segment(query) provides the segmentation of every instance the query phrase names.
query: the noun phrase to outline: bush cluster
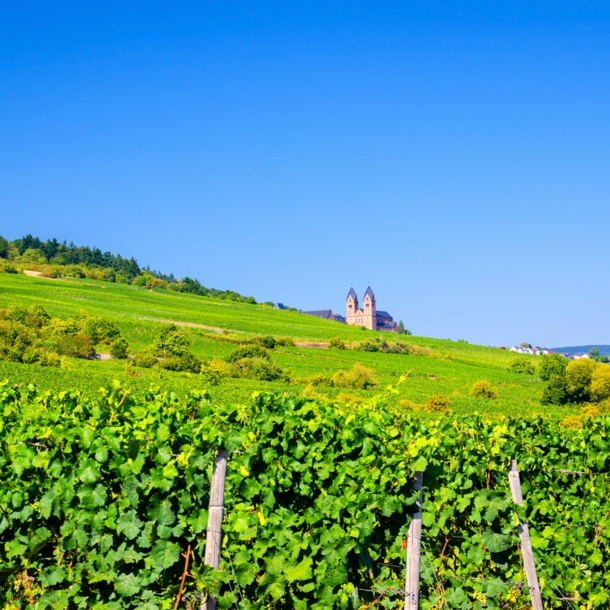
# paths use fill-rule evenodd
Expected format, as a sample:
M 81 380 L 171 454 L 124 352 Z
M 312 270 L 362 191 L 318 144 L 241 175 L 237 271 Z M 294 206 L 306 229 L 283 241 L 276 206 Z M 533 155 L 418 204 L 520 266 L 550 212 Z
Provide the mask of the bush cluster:
M 257 343 L 239 346 L 233 350 L 225 360 L 214 359 L 208 362 L 202 362 L 192 353 L 188 336 L 184 330 L 174 325 L 165 325 L 159 332 L 154 342 L 150 347 L 140 351 L 134 355 L 134 365 L 145 368 L 157 367 L 168 371 L 200 373 L 209 385 L 218 385 L 224 378 L 244 378 L 263 381 L 289 380 L 289 373 L 274 362 L 268 350 Z M 265 341 L 266 345 L 271 345 L 271 341 Z M 271 337 L 266 337 L 262 339 L 274 339 Z M 275 341 L 273 345 L 279 344 Z
M 337 349 L 342 350 L 346 349 L 346 347 L 345 343 L 342 339 L 338 338 L 331 338 L 328 344 L 328 348 L 333 349 Z
M 241 346 L 233 350 L 225 360 L 229 363 L 235 363 L 246 358 L 255 358 L 271 360 L 271 356 L 267 350 L 259 345 L 244 345 L 246 346 Z
M 549 405 L 579 404 L 591 402 L 602 403 L 610 399 L 610 366 L 590 359 L 585 358 L 568 362 L 566 359 L 556 354 L 541 357 L 540 377 L 547 383 L 542 395 L 541 403 Z
M 119 326 L 112 320 L 102 316 L 91 316 L 82 310 L 77 317 L 65 319 L 55 318 L 50 320 L 47 335 L 54 350 L 61 355 L 80 358 L 89 358 L 96 354 L 95 346 L 99 344 L 108 346 L 110 353 L 118 358 L 127 358 L 129 346 L 126 340 L 121 334 Z
M 82 358 L 91 358 L 95 353 L 95 345 L 101 343 L 108 345 L 111 353 L 118 358 L 126 358 L 129 347 L 127 342 L 121 335 L 119 327 L 111 320 L 97 316 L 88 316 L 85 312 L 81 312 L 78 317 L 65 319 L 51 318 L 44 308 L 37 304 L 27 307 L 18 304 L 0 311 L 0 360 L 44 365 L 42 366 L 60 366 L 59 356 Z
M 514 373 L 524 374 L 529 375 L 534 375 L 536 371 L 536 367 L 534 363 L 525 356 L 520 356 L 513 359 L 509 365 L 508 370 Z
M 359 389 L 363 390 L 377 387 L 378 383 L 375 377 L 374 371 L 365 367 L 359 363 L 355 363 L 353 368 L 349 371 L 338 370 L 332 377 L 333 386 L 339 388 L 344 388 Z
M 470 394 L 473 398 L 488 399 L 492 399 L 492 400 L 497 398 L 497 393 L 492 387 L 488 380 L 481 380 L 474 383 L 470 390 Z
M 232 365 L 233 371 L 230 376 L 234 376 L 263 381 L 289 380 L 289 374 L 272 360 L 271 355 L 267 349 L 258 343 L 257 344 L 241 346 L 233 350 L 226 359 L 226 363 Z M 264 343 L 275 346 L 276 344 L 273 337 L 264 337 Z
M 376 337 L 369 340 L 358 343 L 354 345 L 353 349 L 358 351 L 373 352 L 379 352 L 397 354 L 402 354 L 416 356 L 420 356 L 438 359 L 443 357 L 429 347 L 405 343 L 403 341 L 389 342 L 379 337 Z
M 161 327 L 153 342 L 149 347 L 139 351 L 134 356 L 134 366 L 145 368 L 157 367 L 164 370 L 176 372 L 188 372 L 197 374 L 201 372 L 202 362 L 191 351 L 191 342 L 185 330 L 174 324 L 166 324 Z

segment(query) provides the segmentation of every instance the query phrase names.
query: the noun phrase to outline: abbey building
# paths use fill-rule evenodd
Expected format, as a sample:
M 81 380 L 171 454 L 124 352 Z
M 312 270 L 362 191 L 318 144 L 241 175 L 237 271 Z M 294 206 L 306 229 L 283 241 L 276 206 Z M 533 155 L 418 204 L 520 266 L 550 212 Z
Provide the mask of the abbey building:
M 346 314 L 345 318 L 339 314 L 333 312 L 331 309 L 308 311 L 302 313 L 351 325 L 362 326 L 369 329 L 390 332 L 398 332 L 398 326 L 390 314 L 384 311 L 377 310 L 375 296 L 369 285 L 364 296 L 362 309 L 360 309 L 357 295 L 352 287 L 349 292 L 346 301 Z
M 383 311 L 377 310 L 375 296 L 369 285 L 364 295 L 362 308 L 359 307 L 358 296 L 352 287 L 349 291 L 346 302 L 346 323 L 350 325 L 364 326 L 369 329 L 392 332 L 398 332 L 398 326 L 389 313 Z

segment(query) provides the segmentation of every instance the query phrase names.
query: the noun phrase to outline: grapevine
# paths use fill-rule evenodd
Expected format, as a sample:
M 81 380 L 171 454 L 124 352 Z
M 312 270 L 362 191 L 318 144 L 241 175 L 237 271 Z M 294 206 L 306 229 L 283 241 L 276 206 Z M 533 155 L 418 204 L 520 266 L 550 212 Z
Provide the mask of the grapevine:
M 401 608 L 404 602 L 404 540 L 414 508 L 413 474 L 424 471 L 422 608 L 527 608 L 516 526 L 519 520 L 529 520 L 534 553 L 545 573 L 539 573 L 545 608 L 563 608 L 555 588 L 584 607 L 607 607 L 610 581 L 609 521 L 610 417 L 585 418 L 581 429 L 565 430 L 552 418 L 486 420 L 478 416 L 458 416 L 422 421 L 414 415 L 387 407 L 381 399 L 372 405 L 336 405 L 293 396 L 256 393 L 247 405 L 215 405 L 206 391 L 193 391 L 185 401 L 156 388 L 136 398 L 116 384 L 92 401 L 78 392 L 38 392 L 34 386 L 20 387 L 0 383 L 0 602 L 14 608 L 144 608 L 148 610 L 198 605 L 211 593 L 219 598 L 220 607 L 306 609 L 370 607 Z M 229 453 L 220 570 L 213 570 L 203 565 L 213 455 L 221 447 Z M 519 461 L 526 507 L 511 503 L 506 470 L 512 458 Z

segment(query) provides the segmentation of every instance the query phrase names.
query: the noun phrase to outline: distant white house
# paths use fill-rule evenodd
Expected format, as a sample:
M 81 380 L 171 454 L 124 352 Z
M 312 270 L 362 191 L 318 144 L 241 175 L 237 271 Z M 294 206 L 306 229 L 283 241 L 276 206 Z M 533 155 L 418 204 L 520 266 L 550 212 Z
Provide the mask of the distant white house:
M 548 349 L 544 348 L 536 347 L 530 347 L 532 346 L 526 347 L 514 346 L 509 350 L 512 352 L 521 354 L 536 355 L 536 356 L 545 355 L 550 353 Z
M 592 357 L 588 354 L 586 353 L 583 353 L 579 354 L 574 354 L 572 355 L 572 359 L 576 360 L 581 359 L 589 359 Z

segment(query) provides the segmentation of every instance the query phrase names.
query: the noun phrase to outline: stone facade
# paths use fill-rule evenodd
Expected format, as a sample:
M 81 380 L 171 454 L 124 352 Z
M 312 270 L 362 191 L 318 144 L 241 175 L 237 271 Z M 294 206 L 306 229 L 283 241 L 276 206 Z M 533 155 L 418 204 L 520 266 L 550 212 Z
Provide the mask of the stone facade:
M 380 330 L 392 332 L 398 332 L 398 327 L 391 316 L 385 311 L 378 311 L 376 307 L 376 300 L 373 292 L 369 285 L 364 296 L 362 310 L 359 306 L 358 296 L 352 287 L 350 290 L 346 300 L 346 324 L 353 325 L 363 326 L 368 329 L 373 330 Z

